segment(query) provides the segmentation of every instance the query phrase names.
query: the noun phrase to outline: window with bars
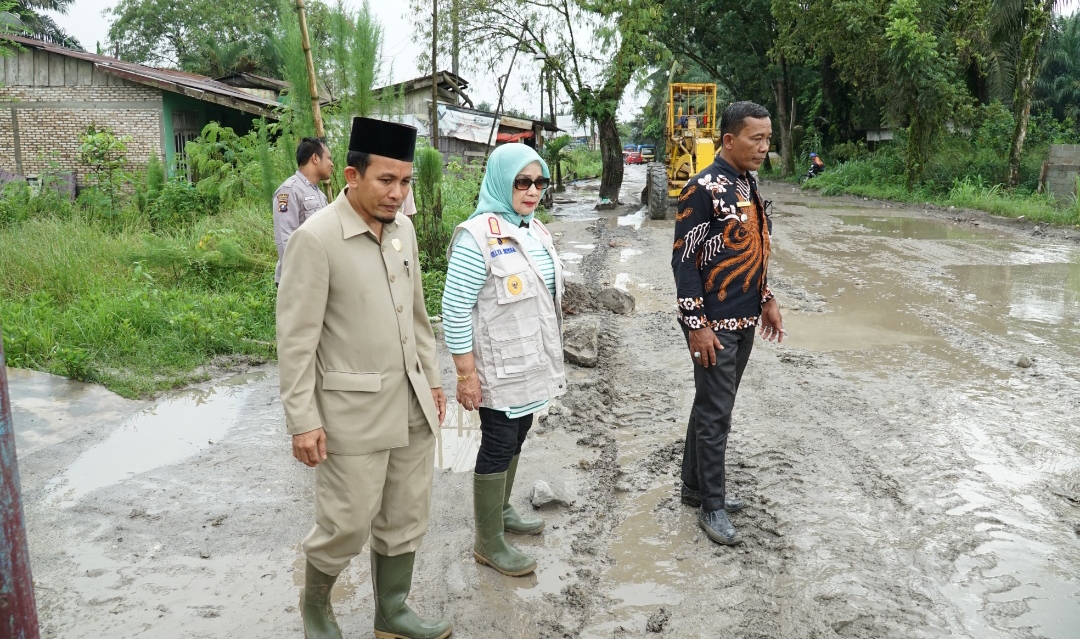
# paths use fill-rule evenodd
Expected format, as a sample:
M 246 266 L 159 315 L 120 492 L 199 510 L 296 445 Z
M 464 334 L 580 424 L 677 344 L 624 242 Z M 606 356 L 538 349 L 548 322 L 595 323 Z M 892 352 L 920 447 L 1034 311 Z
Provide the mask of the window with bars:
M 190 181 L 193 177 L 191 169 L 187 162 L 185 150 L 188 142 L 197 138 L 200 133 L 200 129 L 196 112 L 186 111 L 173 111 L 172 115 L 174 155 L 178 168 L 184 172 Z

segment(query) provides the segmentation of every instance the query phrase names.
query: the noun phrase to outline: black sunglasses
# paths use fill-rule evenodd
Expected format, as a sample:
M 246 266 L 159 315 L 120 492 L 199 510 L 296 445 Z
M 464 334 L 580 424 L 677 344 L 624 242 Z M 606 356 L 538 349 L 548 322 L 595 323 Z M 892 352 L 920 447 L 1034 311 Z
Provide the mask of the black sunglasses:
M 526 177 L 516 177 L 513 183 L 515 190 L 528 190 L 531 186 L 535 186 L 539 190 L 545 189 L 550 185 L 551 181 L 548 177 L 542 177 L 532 180 Z

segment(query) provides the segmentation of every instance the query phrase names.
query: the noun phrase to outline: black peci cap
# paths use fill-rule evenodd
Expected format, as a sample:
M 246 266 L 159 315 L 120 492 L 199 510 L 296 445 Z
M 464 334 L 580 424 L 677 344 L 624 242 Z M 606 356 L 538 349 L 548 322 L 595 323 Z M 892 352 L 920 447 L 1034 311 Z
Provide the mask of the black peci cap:
M 348 148 L 349 152 L 359 152 L 386 157 L 397 160 L 410 162 L 414 160 L 417 131 L 416 127 L 363 117 L 353 117 L 351 133 Z

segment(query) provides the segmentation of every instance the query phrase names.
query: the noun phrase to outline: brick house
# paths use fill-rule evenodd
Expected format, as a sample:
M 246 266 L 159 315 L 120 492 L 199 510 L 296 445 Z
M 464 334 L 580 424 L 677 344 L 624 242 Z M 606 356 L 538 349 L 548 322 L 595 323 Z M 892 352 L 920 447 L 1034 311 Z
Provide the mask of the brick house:
M 129 136 L 128 157 L 132 168 L 144 167 L 151 154 L 156 154 L 171 167 L 178 156 L 182 158 L 185 144 L 196 137 L 207 123 L 214 120 L 242 134 L 248 131 L 257 117 L 276 119 L 277 101 L 267 96 L 255 95 L 203 76 L 172 70 L 155 68 L 70 49 L 32 39 L 0 34 L 2 38 L 19 47 L 12 55 L 0 56 L 0 169 L 34 179 L 54 162 L 61 171 L 73 171 L 81 184 L 85 169 L 78 161 L 79 137 L 90 124 L 111 129 L 118 135 Z

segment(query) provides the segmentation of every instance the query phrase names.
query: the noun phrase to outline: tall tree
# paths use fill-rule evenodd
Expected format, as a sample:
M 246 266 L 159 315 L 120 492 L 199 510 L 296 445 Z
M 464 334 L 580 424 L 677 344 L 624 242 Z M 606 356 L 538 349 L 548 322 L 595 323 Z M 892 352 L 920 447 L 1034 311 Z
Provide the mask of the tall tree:
M 15 0 L 12 7 L 7 10 L 21 21 L 23 35 L 77 50 L 82 50 L 81 44 L 73 37 L 66 33 L 45 11 L 51 11 L 66 15 L 74 0 Z
M 778 29 L 785 20 L 794 22 L 797 13 L 805 10 L 808 3 L 766 0 L 669 0 L 663 6 L 670 15 L 652 27 L 656 36 L 677 58 L 707 72 L 706 81 L 715 81 L 736 100 L 751 100 L 774 109 L 774 127 L 779 131 L 778 144 L 783 160 L 784 175 L 794 173 L 794 147 L 792 135 L 797 110 L 790 102 L 795 93 L 788 52 L 777 43 Z M 794 59 L 801 59 L 805 54 L 805 47 L 799 46 Z
M 515 50 L 527 52 L 518 58 L 524 67 L 533 65 L 528 54 L 543 54 L 547 69 L 569 98 L 575 120 L 593 120 L 598 127 L 603 162 L 600 196 L 617 202 L 623 175 L 623 165 L 617 119 L 617 111 L 624 92 L 635 74 L 646 71 L 658 56 L 658 45 L 648 33 L 651 25 L 663 18 L 660 3 L 655 0 L 553 0 L 549 2 L 530 0 L 457 0 L 461 52 L 476 66 L 487 65 L 486 70 L 498 76 L 511 71 L 504 68 Z
M 885 38 L 888 45 L 886 56 L 895 72 L 889 83 L 894 100 L 889 107 L 895 121 L 907 121 L 908 131 L 905 158 L 906 177 L 909 188 L 923 175 L 934 142 L 943 128 L 953 103 L 951 69 L 941 52 L 939 39 L 927 24 L 926 12 L 917 0 L 897 0 L 886 13 L 887 23 Z
M 993 9 L 998 27 L 1006 32 L 1019 35 L 1017 50 L 1014 87 L 1012 97 L 1015 126 L 1010 147 L 1007 181 L 1008 185 L 1014 187 L 1019 183 L 1020 163 L 1028 128 L 1039 60 L 1039 49 L 1052 24 L 1053 10 L 1057 0 L 994 0 Z
M 185 62 L 195 59 L 200 49 L 209 41 L 220 43 L 245 43 L 256 47 L 260 32 L 267 25 L 276 23 L 280 10 L 279 0 L 253 0 L 243 3 L 230 3 L 217 0 L 121 0 L 108 12 L 113 18 L 108 31 L 109 49 L 124 60 L 157 66 L 181 68 Z
M 0 0 L 0 35 L 5 34 L 18 34 L 23 32 L 23 26 L 21 20 L 12 11 L 15 7 L 15 0 Z M 14 46 L 11 41 L 4 39 L 0 39 L 0 56 L 10 55 L 14 50 Z
M 197 45 L 196 49 L 181 61 L 181 67 L 186 71 L 217 78 L 233 73 L 262 71 L 257 54 L 251 43 L 246 41 L 221 42 L 212 37 L 207 37 Z
M 1053 110 L 1056 116 L 1071 120 L 1080 130 L 1080 14 L 1074 14 L 1070 16 L 1057 18 L 1043 48 L 1040 77 L 1036 86 L 1040 99 L 1040 104 Z

